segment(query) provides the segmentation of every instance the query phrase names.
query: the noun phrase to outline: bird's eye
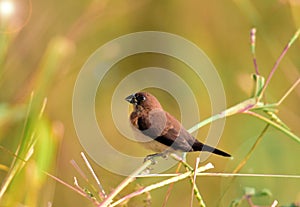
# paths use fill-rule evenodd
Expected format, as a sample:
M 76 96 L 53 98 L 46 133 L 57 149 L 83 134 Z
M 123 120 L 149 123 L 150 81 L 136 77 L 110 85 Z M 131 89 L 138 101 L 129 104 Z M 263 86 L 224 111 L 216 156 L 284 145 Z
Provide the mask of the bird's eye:
M 141 103 L 141 102 L 146 100 L 146 97 L 143 95 L 138 94 L 136 97 L 137 102 L 140 103 Z

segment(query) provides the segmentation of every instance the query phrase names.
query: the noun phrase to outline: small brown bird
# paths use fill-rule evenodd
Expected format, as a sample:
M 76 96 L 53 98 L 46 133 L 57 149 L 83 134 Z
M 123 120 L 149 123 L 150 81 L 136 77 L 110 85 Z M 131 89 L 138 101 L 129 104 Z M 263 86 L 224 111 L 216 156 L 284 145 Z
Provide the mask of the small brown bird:
M 162 155 L 167 152 L 178 151 L 186 152 L 199 151 L 206 151 L 223 156 L 228 157 L 232 156 L 227 153 L 220 150 L 204 144 L 200 142 L 196 139 L 183 127 L 179 121 L 167 112 L 163 110 L 162 106 L 159 102 L 154 96 L 149 93 L 145 92 L 139 92 L 134 94 L 127 97 L 125 100 L 134 105 L 134 110 L 130 116 L 130 120 L 133 127 L 138 133 L 136 138 L 147 148 L 158 153 L 156 154 L 148 156 Z

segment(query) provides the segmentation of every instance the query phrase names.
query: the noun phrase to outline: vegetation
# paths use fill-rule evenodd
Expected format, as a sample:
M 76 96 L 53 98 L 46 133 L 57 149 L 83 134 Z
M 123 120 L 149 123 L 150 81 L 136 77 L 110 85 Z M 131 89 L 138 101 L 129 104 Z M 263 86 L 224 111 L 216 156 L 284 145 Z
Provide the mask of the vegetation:
M 299 71 L 299 29 L 300 12 L 296 1 L 263 2 L 259 1 L 227 2 L 192 2 L 166 1 L 162 3 L 147 1 L 101 1 L 71 2 L 23 1 L 12 9 L 0 1 L 0 127 L 0 206 L 175 206 L 179 203 L 183 206 L 300 206 L 300 165 L 298 165 L 300 140 L 299 135 L 299 84 L 300 80 Z M 210 114 L 209 93 L 194 93 L 200 105 L 200 115 L 207 118 L 190 128 L 190 132 L 200 131 L 199 139 L 207 134 L 210 123 L 229 117 L 220 145 L 234 156 L 233 160 L 225 161 L 213 156 L 207 163 L 200 162 L 197 154 L 189 154 L 185 160 L 175 154 L 169 155 L 180 162 L 177 166 L 161 174 L 142 174 L 152 165 L 151 161 L 146 161 L 128 177 L 117 175 L 103 168 L 84 154 L 76 135 L 72 120 L 72 93 L 77 74 L 88 57 L 100 46 L 108 41 L 124 34 L 147 30 L 165 31 L 183 36 L 195 43 L 205 51 L 215 64 L 223 82 L 230 107 L 220 114 Z M 107 73 L 96 97 L 96 113 L 100 124 L 112 145 L 124 153 L 143 156 L 148 153 L 119 134 L 111 118 L 109 101 L 117 84 L 127 75 L 142 67 L 157 66 L 169 68 L 189 83 L 192 91 L 205 91 L 205 87 L 198 84 L 193 74 L 187 66 L 176 60 L 154 54 L 143 54 L 134 56 L 120 62 Z M 169 106 L 171 114 L 178 114 L 178 107 L 167 93 L 158 92 L 170 98 L 162 101 Z M 251 54 L 247 48 L 249 45 L 246 34 L 255 24 L 258 33 L 256 50 L 256 28 L 251 29 L 250 40 Z M 252 52 L 255 73 L 251 76 L 250 58 Z M 251 95 L 251 83 L 255 86 Z M 115 164 L 122 164 L 116 159 Z M 129 149 L 123 146 L 133 146 Z

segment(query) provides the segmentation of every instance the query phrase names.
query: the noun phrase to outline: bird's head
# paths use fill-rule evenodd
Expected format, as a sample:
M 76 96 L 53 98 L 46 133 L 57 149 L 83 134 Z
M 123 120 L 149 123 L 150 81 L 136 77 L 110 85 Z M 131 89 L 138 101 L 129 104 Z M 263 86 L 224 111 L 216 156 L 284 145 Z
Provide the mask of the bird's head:
M 125 100 L 134 105 L 136 109 L 146 109 L 150 110 L 155 109 L 161 109 L 162 107 L 157 99 L 151 94 L 147 92 L 138 92 L 136 93 L 131 95 L 127 97 L 126 98 Z

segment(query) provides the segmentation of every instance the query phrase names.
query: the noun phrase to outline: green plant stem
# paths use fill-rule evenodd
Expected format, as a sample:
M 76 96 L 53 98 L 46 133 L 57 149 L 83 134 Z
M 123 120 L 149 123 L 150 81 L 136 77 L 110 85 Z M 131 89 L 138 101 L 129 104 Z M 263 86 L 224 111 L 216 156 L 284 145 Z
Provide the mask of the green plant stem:
M 25 132 L 29 121 L 29 117 L 32 109 L 33 93 L 32 93 L 30 97 L 29 103 L 28 106 L 27 113 L 22 134 L 22 138 L 15 153 L 16 155 L 13 160 L 7 175 L 3 181 L 0 190 L 0 202 L 3 197 L 4 194 L 8 188 L 17 173 L 23 168 L 27 161 L 26 157 L 28 157 L 28 155 L 31 155 L 30 151 L 30 147 L 34 147 L 30 145 L 29 146 L 28 137 L 31 135 L 26 136 Z M 21 159 L 23 160 L 16 159 L 19 157 L 23 158 Z
M 256 98 L 252 98 L 248 99 L 227 109 L 220 113 L 212 116 L 206 119 L 195 125 L 191 128 L 188 131 L 191 133 L 208 124 L 213 122 L 214 121 L 242 112 L 249 109 L 250 108 L 252 108 L 257 105 L 257 103 Z
M 283 132 L 289 136 L 295 141 L 298 143 L 300 143 L 300 139 L 290 131 L 285 128 L 284 127 L 265 117 L 261 115 L 251 111 L 247 111 L 243 112 L 243 113 L 251 115 L 260 119 L 271 125 L 276 128 Z
M 262 138 L 266 132 L 270 125 L 268 124 L 267 124 L 256 140 L 256 141 L 250 150 L 244 158 L 233 171 L 232 173 L 234 174 L 240 172 L 240 171 L 244 166 L 247 162 L 254 151 L 255 149 L 258 145 L 262 139 Z M 222 193 L 218 200 L 218 203 L 219 205 L 223 198 L 226 194 L 230 187 L 230 186 L 234 181 L 236 177 L 233 177 L 230 181 L 228 185 L 227 185 L 225 189 Z
M 201 195 L 197 185 L 196 184 L 196 174 L 195 172 L 192 176 L 191 174 L 191 181 L 193 185 L 192 190 L 195 193 L 192 193 L 191 198 L 191 207 L 193 206 L 194 195 L 196 195 L 196 197 L 199 203 L 199 206 L 203 207 L 207 206 L 206 205 Z M 197 157 L 195 165 L 195 168 L 193 169 L 198 169 L 198 166 L 200 162 L 200 157 Z
M 256 142 L 255 142 L 250 150 L 244 158 L 239 164 L 233 171 L 233 173 L 238 173 L 244 166 L 251 156 L 258 145 L 261 141 L 263 137 L 270 125 L 268 124 L 267 124 L 256 140 Z
M 208 124 L 219 119 L 225 118 L 239 113 L 247 113 L 260 119 L 282 131 L 292 138 L 294 140 L 300 143 L 300 138 L 295 135 L 287 129 L 264 117 L 260 115 L 250 111 L 250 110 L 255 109 L 263 109 L 269 107 L 275 107 L 282 103 L 282 102 L 300 82 L 299 77 L 297 80 L 292 86 L 277 103 L 273 104 L 265 104 L 259 100 L 261 100 L 270 81 L 279 65 L 279 64 L 291 46 L 300 35 L 300 29 L 298 29 L 287 45 L 285 47 L 279 57 L 276 61 L 267 79 L 259 93 L 255 96 L 229 108 L 218 114 L 212 116 L 206 119 L 195 125 L 187 131 L 191 133 Z M 255 34 L 251 35 L 252 52 L 254 55 L 255 49 Z M 257 68 L 255 68 L 257 73 Z
M 300 143 L 300 138 L 298 137 L 290 131 L 282 126 L 267 118 L 250 110 L 264 109 L 264 108 L 277 106 L 276 105 L 278 104 L 271 104 L 265 105 L 261 102 L 257 102 L 257 98 L 251 98 L 229 108 L 218 114 L 212 116 L 206 119 L 195 125 L 187 131 L 191 133 L 208 124 L 214 121 L 240 113 L 243 113 L 251 115 L 260 119 L 280 130 L 282 131 L 289 136 L 294 140 L 299 143 Z M 294 85 L 293 84 L 292 89 L 294 89 L 296 85 L 300 82 L 299 78 Z M 283 101 L 281 97 L 280 103 Z M 289 94 L 291 90 L 288 90 Z M 286 95 L 282 96 L 286 98 Z

